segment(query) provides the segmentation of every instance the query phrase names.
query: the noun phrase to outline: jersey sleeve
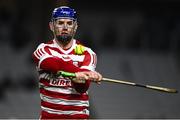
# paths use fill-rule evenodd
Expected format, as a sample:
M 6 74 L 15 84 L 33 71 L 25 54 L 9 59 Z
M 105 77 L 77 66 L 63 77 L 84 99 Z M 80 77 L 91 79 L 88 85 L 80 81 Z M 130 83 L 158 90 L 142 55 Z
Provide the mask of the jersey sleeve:
M 96 66 L 97 62 L 97 58 L 95 53 L 89 48 L 88 47 L 84 53 L 85 57 L 80 67 L 80 69 L 83 69 L 85 71 L 95 71 Z M 77 91 L 81 92 L 82 93 L 86 92 L 88 89 L 90 85 L 90 80 L 86 80 L 85 84 L 79 83 L 74 83 L 74 85 Z
M 91 71 L 95 71 L 96 66 L 97 62 L 97 57 L 95 53 L 89 48 L 87 48 L 87 49 L 84 53 L 85 57 L 83 62 L 82 63 L 80 68 L 82 69 L 86 69 Z
M 48 58 L 46 57 L 51 57 L 51 56 L 50 52 L 46 50 L 45 52 L 45 48 L 43 47 L 45 47 L 44 43 L 41 43 L 34 52 L 33 51 L 32 57 L 37 67 L 39 67 L 39 66 L 43 59 L 45 59 L 45 57 Z
M 61 71 L 59 70 L 70 72 L 76 72 L 80 71 L 80 68 L 77 67 L 73 65 L 72 60 L 68 59 L 68 60 L 63 58 L 61 55 L 56 52 L 55 51 L 55 55 L 52 55 L 52 53 L 48 47 L 43 43 L 41 44 L 40 44 L 34 52 L 32 56 L 35 63 L 38 69 L 40 69 L 54 73 L 57 73 L 57 71 Z

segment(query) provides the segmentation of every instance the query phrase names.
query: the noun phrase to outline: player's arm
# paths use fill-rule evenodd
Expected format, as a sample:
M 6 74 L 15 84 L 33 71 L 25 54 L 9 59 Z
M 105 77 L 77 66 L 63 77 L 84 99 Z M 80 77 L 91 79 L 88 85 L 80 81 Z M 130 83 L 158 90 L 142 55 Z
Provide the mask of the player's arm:
M 55 74 L 59 71 L 63 71 L 72 72 L 76 74 L 76 76 L 77 80 L 73 82 L 76 90 L 81 93 L 86 92 L 86 91 L 89 87 L 90 82 L 89 80 L 98 80 L 98 75 L 94 75 L 96 74 L 95 72 L 91 72 L 91 70 L 86 68 L 80 68 L 73 65 L 72 60 L 66 60 L 62 58 L 63 57 L 57 55 L 57 56 L 52 55 L 48 48 L 43 44 L 42 44 L 38 46 L 38 47 L 34 52 L 32 56 L 34 61 L 39 69 L 40 69 L 51 72 Z M 87 56 L 82 64 L 87 66 L 87 64 L 88 64 L 90 68 L 91 65 L 87 63 L 91 63 L 88 61 L 93 58 L 91 58 L 89 59 L 88 55 L 85 56 Z M 82 80 L 80 79 L 87 80 L 85 83 L 79 83 L 78 79 L 79 80 Z
M 63 57 L 57 55 L 57 56 L 52 55 L 50 51 L 49 52 L 49 48 L 48 48 L 43 43 L 38 46 L 38 47 L 34 52 L 32 56 L 34 61 L 35 62 L 37 67 L 40 69 L 51 72 L 55 74 L 59 71 L 62 70 L 60 71 L 76 72 L 83 71 L 83 70 L 73 65 L 72 60 L 66 60 L 62 58 Z
M 74 86 L 77 91 L 83 92 L 87 91 L 90 85 L 90 81 L 95 81 L 99 83 L 101 81 L 102 77 L 102 75 L 95 71 L 97 60 L 96 55 L 92 50 L 88 49 L 84 52 L 85 57 L 83 62 L 80 68 L 81 69 L 88 71 L 89 72 L 76 72 L 75 75 L 76 73 L 76 78 L 82 80 L 80 79 L 84 79 L 86 80 L 85 83 L 74 83 Z

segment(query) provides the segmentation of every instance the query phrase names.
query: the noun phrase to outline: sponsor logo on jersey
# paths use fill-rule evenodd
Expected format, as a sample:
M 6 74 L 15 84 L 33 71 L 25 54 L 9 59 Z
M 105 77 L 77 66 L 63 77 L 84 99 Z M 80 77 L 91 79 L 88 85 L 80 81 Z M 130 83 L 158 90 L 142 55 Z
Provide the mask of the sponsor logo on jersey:
M 50 81 L 50 85 L 55 86 L 67 86 L 65 87 L 71 86 L 71 80 L 68 80 L 63 78 L 59 78 L 57 79 L 51 79 Z

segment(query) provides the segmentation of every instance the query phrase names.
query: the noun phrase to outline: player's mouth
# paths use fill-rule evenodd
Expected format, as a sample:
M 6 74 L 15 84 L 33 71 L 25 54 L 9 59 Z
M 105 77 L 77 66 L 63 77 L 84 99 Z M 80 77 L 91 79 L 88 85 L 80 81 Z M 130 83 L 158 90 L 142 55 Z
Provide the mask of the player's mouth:
M 68 35 L 68 33 L 66 32 L 62 32 L 61 35 Z

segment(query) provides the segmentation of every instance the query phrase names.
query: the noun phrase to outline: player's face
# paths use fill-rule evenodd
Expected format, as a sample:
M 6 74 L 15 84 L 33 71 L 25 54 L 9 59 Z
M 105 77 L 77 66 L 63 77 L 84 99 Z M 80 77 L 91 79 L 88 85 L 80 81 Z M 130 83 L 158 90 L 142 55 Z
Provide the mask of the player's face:
M 63 44 L 66 44 L 70 42 L 75 33 L 77 26 L 76 22 L 70 19 L 64 19 L 60 18 L 62 19 L 58 19 L 54 21 L 53 21 L 52 25 L 53 23 L 53 31 L 55 35 L 57 40 Z
M 73 20 L 69 19 L 56 19 L 58 20 L 54 21 L 54 30 L 56 31 L 54 31 L 56 35 L 60 35 L 71 34 L 73 31 L 75 26 L 75 22 Z

